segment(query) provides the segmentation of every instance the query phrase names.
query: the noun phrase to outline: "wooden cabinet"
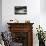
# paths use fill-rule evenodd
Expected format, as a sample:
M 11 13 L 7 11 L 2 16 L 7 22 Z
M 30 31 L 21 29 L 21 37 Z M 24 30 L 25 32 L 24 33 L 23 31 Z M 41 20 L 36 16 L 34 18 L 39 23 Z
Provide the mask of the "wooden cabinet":
M 13 41 L 20 43 L 24 44 L 21 46 L 33 46 L 33 30 L 31 29 L 33 29 L 32 25 L 34 24 L 32 23 L 6 23 L 9 25 L 8 29 L 9 27 L 9 31 L 11 31 L 13 39 Z

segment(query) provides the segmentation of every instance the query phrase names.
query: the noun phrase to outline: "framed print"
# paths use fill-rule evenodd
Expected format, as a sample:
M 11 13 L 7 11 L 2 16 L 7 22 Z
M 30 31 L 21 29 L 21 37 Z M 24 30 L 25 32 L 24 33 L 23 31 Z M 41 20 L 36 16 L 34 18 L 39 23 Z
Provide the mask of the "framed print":
M 27 14 L 27 7 L 25 6 L 15 6 L 15 14 Z

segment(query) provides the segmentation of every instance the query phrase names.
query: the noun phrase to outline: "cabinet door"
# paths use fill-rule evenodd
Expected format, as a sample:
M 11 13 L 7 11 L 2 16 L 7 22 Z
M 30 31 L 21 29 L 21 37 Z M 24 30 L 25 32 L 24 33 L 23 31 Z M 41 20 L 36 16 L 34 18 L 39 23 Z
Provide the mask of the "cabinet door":
M 18 43 L 19 46 L 21 44 L 23 46 L 28 46 L 28 32 L 12 32 L 12 36 L 13 42 Z

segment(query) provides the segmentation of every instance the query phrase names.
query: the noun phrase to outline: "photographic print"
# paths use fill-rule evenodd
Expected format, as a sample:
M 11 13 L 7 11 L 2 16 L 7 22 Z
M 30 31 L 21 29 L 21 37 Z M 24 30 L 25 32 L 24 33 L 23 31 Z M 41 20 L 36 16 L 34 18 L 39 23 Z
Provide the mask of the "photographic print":
M 15 6 L 15 14 L 27 14 L 27 7 L 25 6 Z

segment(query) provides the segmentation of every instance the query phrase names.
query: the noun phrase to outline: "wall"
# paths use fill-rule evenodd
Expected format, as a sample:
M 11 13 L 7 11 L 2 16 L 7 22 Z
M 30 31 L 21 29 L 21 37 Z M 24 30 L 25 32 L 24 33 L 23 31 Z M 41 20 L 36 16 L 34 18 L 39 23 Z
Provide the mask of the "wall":
M 12 19 L 14 19 L 14 20 L 16 19 L 19 20 L 19 22 L 25 22 L 25 20 L 30 20 L 31 23 L 34 23 L 34 25 L 33 25 L 33 44 L 34 46 L 38 46 L 38 40 L 36 36 L 36 27 L 38 27 L 39 24 L 41 24 L 41 26 L 43 27 L 44 30 L 46 30 L 45 26 L 46 27 L 46 22 L 44 20 L 46 20 L 46 16 L 45 15 L 41 13 L 41 9 L 43 6 L 41 6 L 42 4 L 40 5 L 40 0 L 2 0 L 2 26 L 3 26 L 3 29 L 2 29 L 3 31 L 7 31 L 8 30 L 8 25 L 7 25 L 7 22 Z M 15 6 L 25 6 L 25 5 L 27 6 L 27 15 L 16 15 L 14 14 L 14 8 Z M 41 7 L 40 7 L 41 6 Z
M 45 14 L 46 12 L 46 0 L 40 0 L 40 6 L 41 12 Z
M 45 22 L 46 18 L 46 0 L 40 0 L 40 23 L 44 30 L 45 32 L 46 30 L 46 20 Z
M 19 20 L 19 22 L 24 22 L 26 20 L 30 20 L 30 21 L 35 23 L 39 23 L 39 19 L 41 18 L 39 18 L 40 10 L 40 0 L 39 1 L 37 0 L 33 1 L 35 0 L 27 0 L 29 1 L 25 0 L 18 0 L 20 1 L 13 0 L 15 1 L 11 0 L 3 0 L 2 3 L 2 22 L 4 27 L 8 21 L 11 19 L 15 19 Z M 20 5 L 26 5 L 27 7 L 27 15 L 15 15 L 14 12 L 14 8 L 15 6 L 19 6 Z M 5 27 L 3 28 L 6 29 Z M 21 2 L 21 3 L 20 4 L 20 2 Z M 18 19 L 18 18 L 19 18 L 20 19 Z M 38 21 L 37 22 L 37 20 L 38 20 Z
M 1 30 L 2 28 L 2 0 L 0 0 L 0 31 L 3 31 Z

